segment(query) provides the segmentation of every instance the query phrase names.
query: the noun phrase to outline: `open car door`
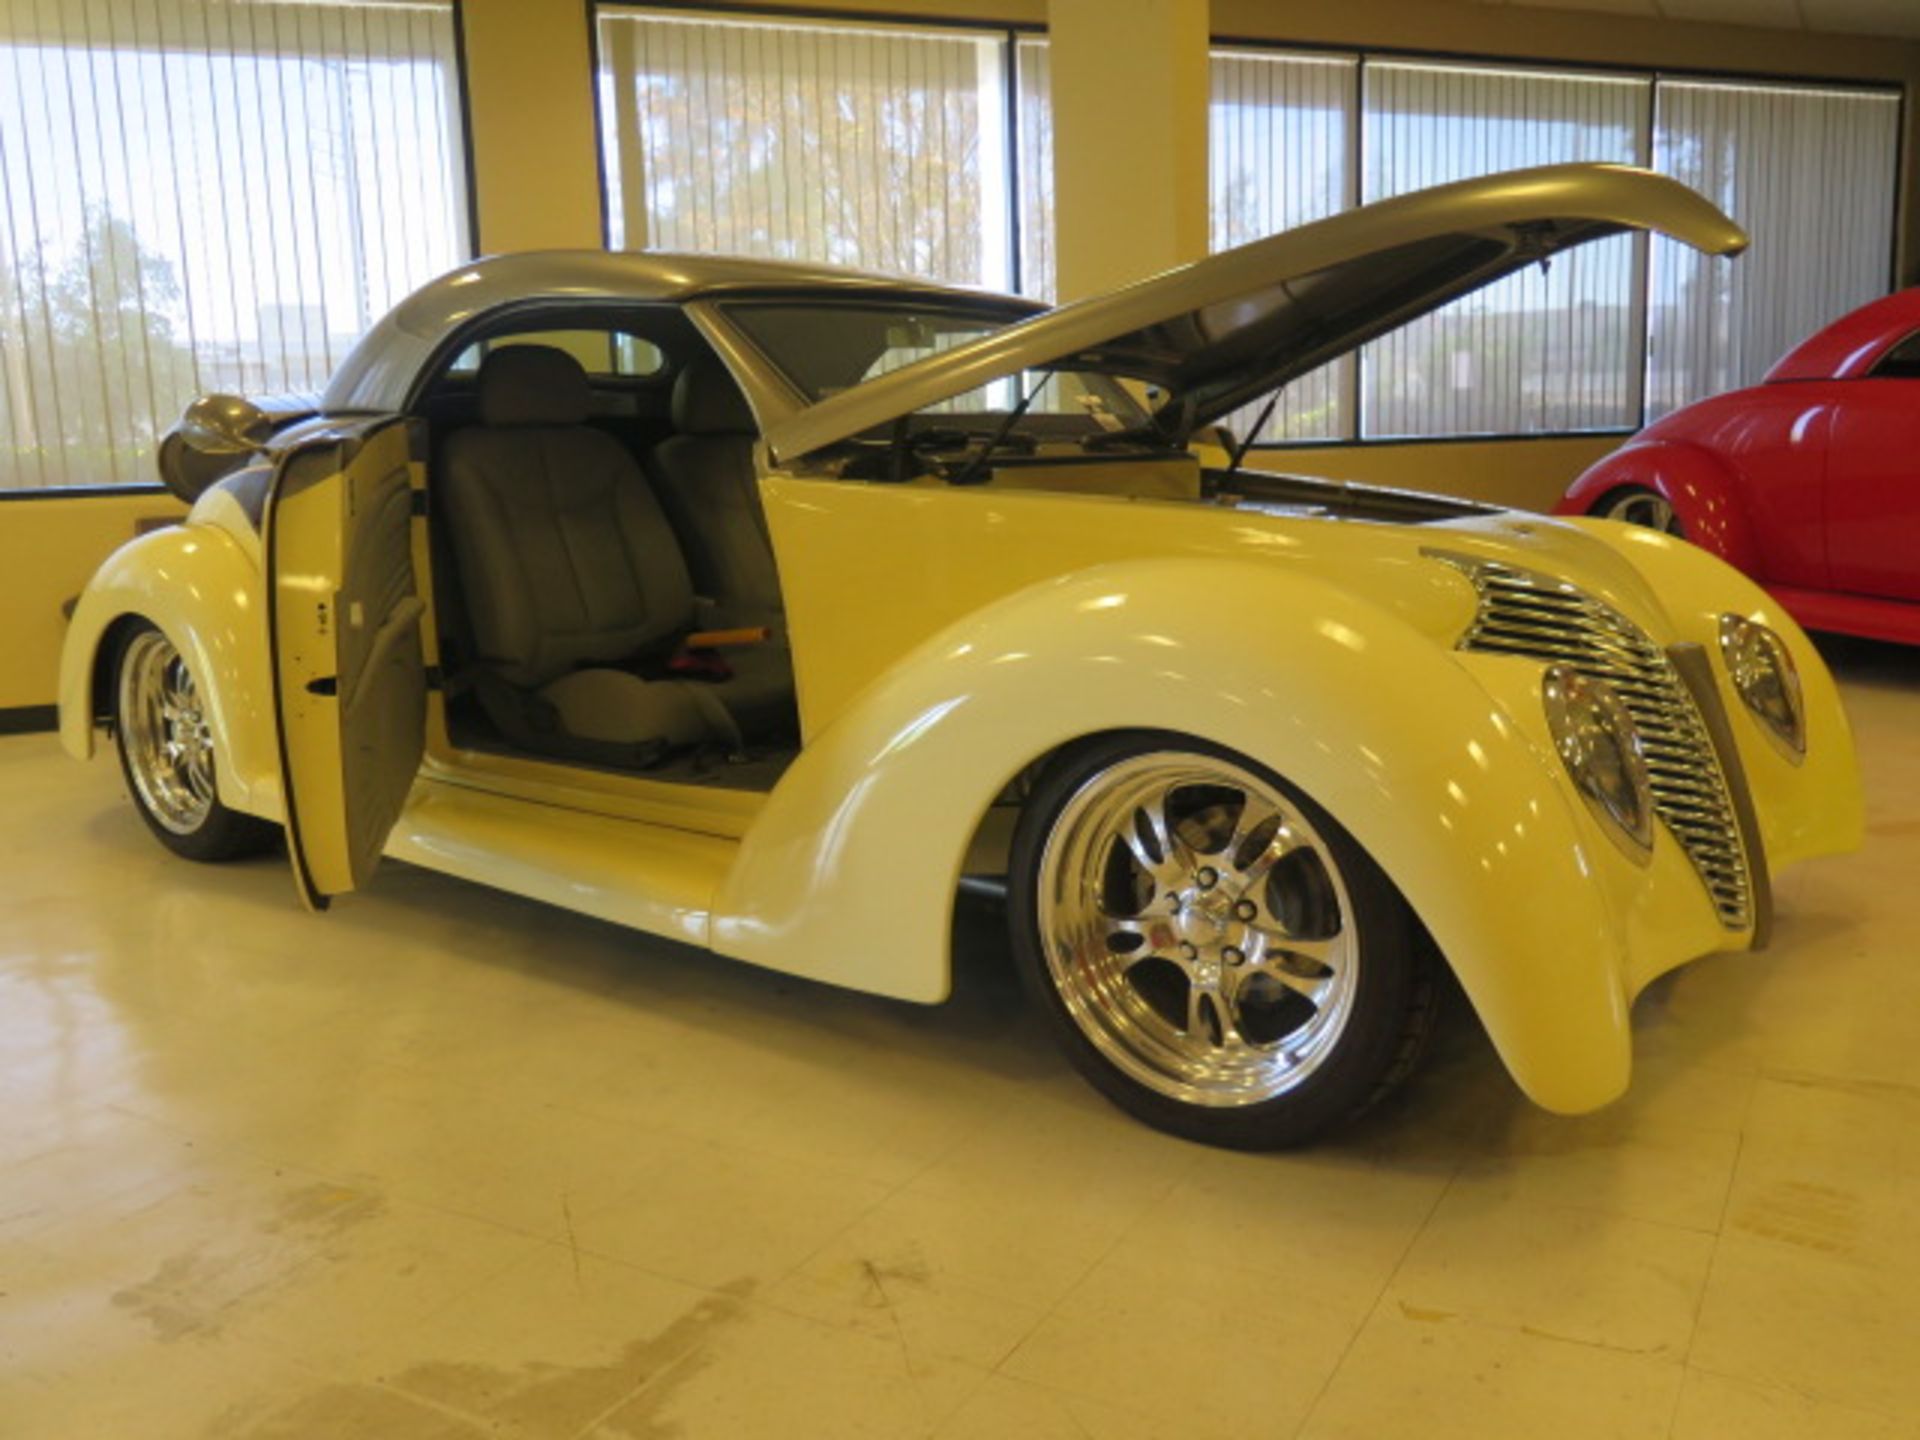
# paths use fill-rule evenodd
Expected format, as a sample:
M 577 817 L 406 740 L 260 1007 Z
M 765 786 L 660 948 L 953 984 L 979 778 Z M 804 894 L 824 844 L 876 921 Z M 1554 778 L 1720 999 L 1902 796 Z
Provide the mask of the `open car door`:
M 427 685 L 421 626 L 424 610 L 413 566 L 411 525 L 419 470 L 408 422 L 391 417 L 324 429 L 302 439 L 280 457 L 268 499 L 264 524 L 271 662 L 289 852 L 302 898 L 314 910 L 363 883 L 373 870 L 404 805 L 424 755 Z

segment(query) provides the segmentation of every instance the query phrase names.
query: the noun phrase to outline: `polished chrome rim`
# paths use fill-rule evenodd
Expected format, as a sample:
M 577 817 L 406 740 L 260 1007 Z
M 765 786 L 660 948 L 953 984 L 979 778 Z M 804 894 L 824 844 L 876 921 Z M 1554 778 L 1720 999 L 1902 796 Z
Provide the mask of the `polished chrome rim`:
M 120 674 L 118 717 L 131 780 L 149 814 L 171 833 L 191 834 L 205 822 L 215 798 L 212 733 L 192 675 L 174 646 L 157 631 L 144 631 L 132 640 L 123 659 Z
M 1684 538 L 1683 527 L 1671 503 L 1664 497 L 1654 492 L 1636 491 L 1619 496 L 1603 512 L 1604 518 L 1635 524 Z
M 1272 786 L 1229 761 L 1188 753 L 1158 751 L 1121 760 L 1090 777 L 1067 802 L 1042 851 L 1037 889 L 1039 929 L 1051 980 L 1077 1027 L 1105 1057 L 1137 1082 L 1182 1102 L 1219 1107 L 1258 1103 L 1291 1090 L 1316 1071 L 1333 1051 L 1350 1017 L 1359 966 L 1352 907 L 1334 855 L 1300 810 Z

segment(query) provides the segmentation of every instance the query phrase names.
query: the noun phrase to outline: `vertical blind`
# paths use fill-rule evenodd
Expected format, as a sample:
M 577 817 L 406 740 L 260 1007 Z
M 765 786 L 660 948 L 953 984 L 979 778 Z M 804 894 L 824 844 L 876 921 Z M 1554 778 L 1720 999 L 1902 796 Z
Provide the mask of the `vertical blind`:
M 315 388 L 356 335 L 403 294 L 470 253 L 452 0 L 0 0 L 0 490 L 145 482 L 152 441 L 194 393 Z M 1708 393 L 1751 382 L 1790 344 L 1887 288 L 1894 226 L 1899 99 L 1890 92 L 1219 48 L 1212 59 L 1212 244 L 1219 249 L 1412 188 L 1519 165 L 1598 158 L 1650 164 L 1703 192 L 1749 228 L 1754 248 L 1730 265 L 1665 241 L 1611 238 L 1494 286 L 1365 349 L 1287 387 L 1263 441 L 1622 428 Z M 610 232 L 614 244 L 819 260 L 1053 295 L 1051 94 L 1045 40 L 996 30 L 688 14 L 603 5 L 597 13 Z
M 0 0 L 0 470 L 0 490 L 150 482 L 150 447 L 194 393 L 315 389 L 361 330 L 407 292 L 470 253 L 452 4 L 366 0 Z
M 1217 252 L 1337 213 L 1356 204 L 1358 177 L 1354 159 L 1357 136 L 1357 57 L 1296 55 L 1261 49 L 1221 48 L 1211 58 L 1210 149 L 1211 245 Z M 1348 355 L 1294 381 L 1283 390 L 1259 436 L 1260 441 L 1335 439 L 1351 434 L 1354 358 Z M 1267 405 L 1264 399 L 1227 423 L 1238 433 L 1256 421 Z
M 1054 194 L 1052 105 L 1048 43 L 1044 38 L 1022 37 L 1015 42 L 1017 115 L 1019 289 L 1025 294 L 1051 302 L 1057 297 L 1057 269 L 1054 239 Z
M 1792 345 L 1838 316 L 1886 291 L 1893 231 L 1900 100 L 1891 94 L 1673 79 L 1658 86 L 1653 163 L 1720 205 L 1748 230 L 1753 245 L 1737 262 L 1713 262 L 1669 240 L 1653 242 L 1648 414 L 1659 415 L 1695 398 L 1755 382 Z
M 1651 166 L 1702 191 L 1752 233 L 1753 249 L 1731 264 L 1663 240 L 1616 236 L 1504 281 L 1364 348 L 1358 417 L 1338 406 L 1344 383 L 1324 373 L 1295 382 L 1263 440 L 1532 433 L 1629 427 L 1694 399 L 1756 380 L 1791 344 L 1888 288 L 1891 270 L 1900 102 L 1893 92 L 1351 56 L 1341 78 L 1362 171 L 1353 203 L 1517 166 L 1602 159 Z M 1326 164 L 1301 148 L 1303 128 L 1339 110 L 1339 101 L 1286 74 L 1300 59 L 1268 53 L 1281 78 L 1262 86 L 1249 49 L 1215 51 L 1212 178 L 1216 249 L 1325 213 L 1330 191 Z
M 661 13 L 604 7 L 599 11 L 600 87 L 611 237 L 615 247 L 713 252 L 825 262 L 1006 289 L 1011 279 L 1012 218 L 1006 133 L 1004 32 Z
M 1643 240 L 1623 235 L 1597 241 L 1505 279 L 1371 343 L 1362 358 L 1362 435 L 1370 437 L 1532 433 L 1632 426 L 1638 414 L 1636 334 Z M 1365 66 L 1363 196 L 1369 202 L 1460 179 L 1523 167 L 1570 161 L 1637 162 L 1644 152 L 1649 79 L 1398 61 Z

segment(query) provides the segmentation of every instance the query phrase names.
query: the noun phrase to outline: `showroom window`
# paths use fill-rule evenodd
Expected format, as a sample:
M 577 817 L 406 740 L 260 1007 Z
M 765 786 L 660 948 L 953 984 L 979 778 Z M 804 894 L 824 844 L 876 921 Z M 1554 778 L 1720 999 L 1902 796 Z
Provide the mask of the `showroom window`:
M 1016 79 L 1018 106 L 1016 114 L 1018 183 L 1017 226 L 1020 293 L 1051 302 L 1057 297 L 1057 278 L 1053 218 L 1053 147 L 1049 50 L 1045 37 L 1020 36 L 1015 43 Z
M 1748 229 L 1753 245 L 1733 264 L 1714 263 L 1668 240 L 1652 246 L 1651 334 L 1647 386 L 1649 419 L 1707 395 L 1757 382 L 1781 354 L 1832 320 L 1887 291 L 1894 230 L 1900 103 L 1897 93 L 1695 80 L 1663 80 L 1658 87 L 1653 163 L 1716 202 Z
M 1644 241 L 1624 235 L 1601 240 L 1522 271 L 1375 341 L 1364 352 L 1361 368 L 1361 433 L 1367 438 L 1559 432 L 1631 427 L 1637 423 L 1640 317 Z M 1645 148 L 1648 79 L 1382 59 L 1364 67 L 1362 199 L 1369 202 L 1460 179 L 1523 167 L 1571 161 L 1639 162 Z
M 1007 31 L 653 11 L 608 5 L 597 10 L 598 80 L 610 243 L 614 246 L 737 254 L 871 268 L 1006 290 L 1014 281 Z
M 1216 48 L 1211 59 L 1210 148 L 1211 244 L 1216 252 L 1351 208 L 1358 194 L 1357 57 L 1295 54 L 1265 49 Z M 1294 381 L 1282 391 L 1261 433 L 1262 442 L 1340 439 L 1352 433 L 1355 359 L 1344 357 Z M 1265 399 L 1228 423 L 1238 434 L 1267 408 Z
M 1329 212 L 1337 166 L 1324 159 L 1313 123 L 1333 134 L 1343 114 L 1358 173 L 1350 204 L 1516 166 L 1600 159 L 1650 166 L 1692 185 L 1734 215 L 1753 235 L 1753 248 L 1735 262 L 1710 259 L 1671 242 L 1619 237 L 1598 242 L 1495 285 L 1365 347 L 1360 360 L 1296 381 L 1260 440 L 1271 442 L 1625 431 L 1690 400 L 1757 380 L 1795 342 L 1887 289 L 1891 277 L 1900 103 L 1897 90 L 1745 82 L 1395 56 L 1297 55 L 1261 45 L 1217 46 L 1214 57 L 1212 186 L 1215 249 Z M 1343 95 L 1315 94 L 1298 72 L 1309 58 L 1342 67 L 1321 70 L 1346 88 Z
M 1897 91 L 1296 48 L 1223 40 L 1212 53 L 1209 156 L 1212 247 L 1222 250 L 1372 200 L 1507 168 L 1575 160 L 1650 165 L 1696 186 L 1750 229 L 1754 248 L 1732 263 L 1631 235 L 1598 241 L 1466 298 L 1286 387 L 1258 439 L 1267 444 L 1628 431 L 1677 404 L 1756 379 L 1794 342 L 1887 288 L 1891 276 L 1900 102 Z M 599 76 L 610 235 L 613 244 L 813 259 L 1055 296 L 1050 69 L 1046 36 L 1001 29 L 750 15 L 603 3 L 598 8 Z
M 372 0 L 156 0 L 136 7 L 99 0 L 17 0 L 0 10 L 0 434 L 0 491 L 150 483 L 152 443 L 196 393 L 296 391 L 320 387 L 347 346 L 398 298 L 471 253 L 453 4 Z

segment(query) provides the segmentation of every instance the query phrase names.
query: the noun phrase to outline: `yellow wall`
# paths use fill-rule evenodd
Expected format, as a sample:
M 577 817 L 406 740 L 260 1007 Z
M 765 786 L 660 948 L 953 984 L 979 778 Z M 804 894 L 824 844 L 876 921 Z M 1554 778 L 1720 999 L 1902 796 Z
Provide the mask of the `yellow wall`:
M 1206 165 L 1193 163 L 1208 152 L 1208 8 L 1205 0 L 1050 0 L 1050 72 L 1054 125 L 1055 237 L 1059 299 L 1072 301 L 1204 257 L 1208 248 L 1208 183 Z
M 1253 452 L 1247 466 L 1296 474 L 1446 493 L 1520 509 L 1550 510 L 1574 478 L 1595 461 L 1625 442 L 1622 436 L 1588 437 L 1557 436 L 1523 439 L 1294 447 Z
M 1330 44 L 1418 48 L 1519 57 L 1920 82 L 1920 44 L 1441 0 L 1211 0 L 1210 27 L 1215 35 Z M 586 12 L 584 0 L 463 0 L 480 248 L 485 251 L 599 244 L 601 228 Z M 130 535 L 136 517 L 177 514 L 179 507 L 165 495 L 0 499 L 0 573 L 6 580 L 0 611 L 0 709 L 51 704 L 62 625 L 59 608 L 103 557 Z M 1541 440 L 1301 449 L 1256 456 L 1253 463 L 1299 472 L 1441 490 L 1513 504 L 1544 506 L 1612 440 Z M 1113 69 L 1154 63 L 1150 50 L 1190 31 L 1197 0 L 1053 0 L 1104 16 Z M 1047 21 L 1047 0 L 805 0 L 813 8 L 1033 24 Z M 1203 144 L 1190 135 L 1180 144 L 1191 156 L 1183 168 L 1170 145 L 1153 163 L 1165 185 L 1136 185 L 1138 197 L 1182 195 L 1186 215 L 1152 244 L 1189 253 L 1205 209 Z M 1138 274 L 1147 249 L 1132 215 L 1086 237 L 1077 264 Z M 1111 82 L 1072 106 L 1097 108 L 1086 125 L 1063 116 L 1064 149 L 1083 154 L 1125 117 L 1129 86 Z M 1920 105 L 1908 105 L 1906 228 L 1902 267 L 1909 280 L 1920 278 L 1912 169 L 1920 164 Z M 1171 17 L 1160 32 L 1139 32 L 1112 17 L 1135 4 Z M 1164 76 L 1169 117 L 1180 111 L 1172 78 Z
M 178 518 L 184 507 L 169 494 L 66 497 L 37 495 L 0 502 L 0 577 L 5 577 L 5 616 L 0 638 L 0 710 L 52 705 L 56 693 L 59 653 L 65 626 L 62 603 L 78 594 L 103 559 L 134 534 L 137 521 Z
M 470 106 L 468 121 L 476 180 L 477 248 L 484 253 L 546 248 L 597 247 L 603 242 L 587 17 L 584 0 L 461 0 Z

